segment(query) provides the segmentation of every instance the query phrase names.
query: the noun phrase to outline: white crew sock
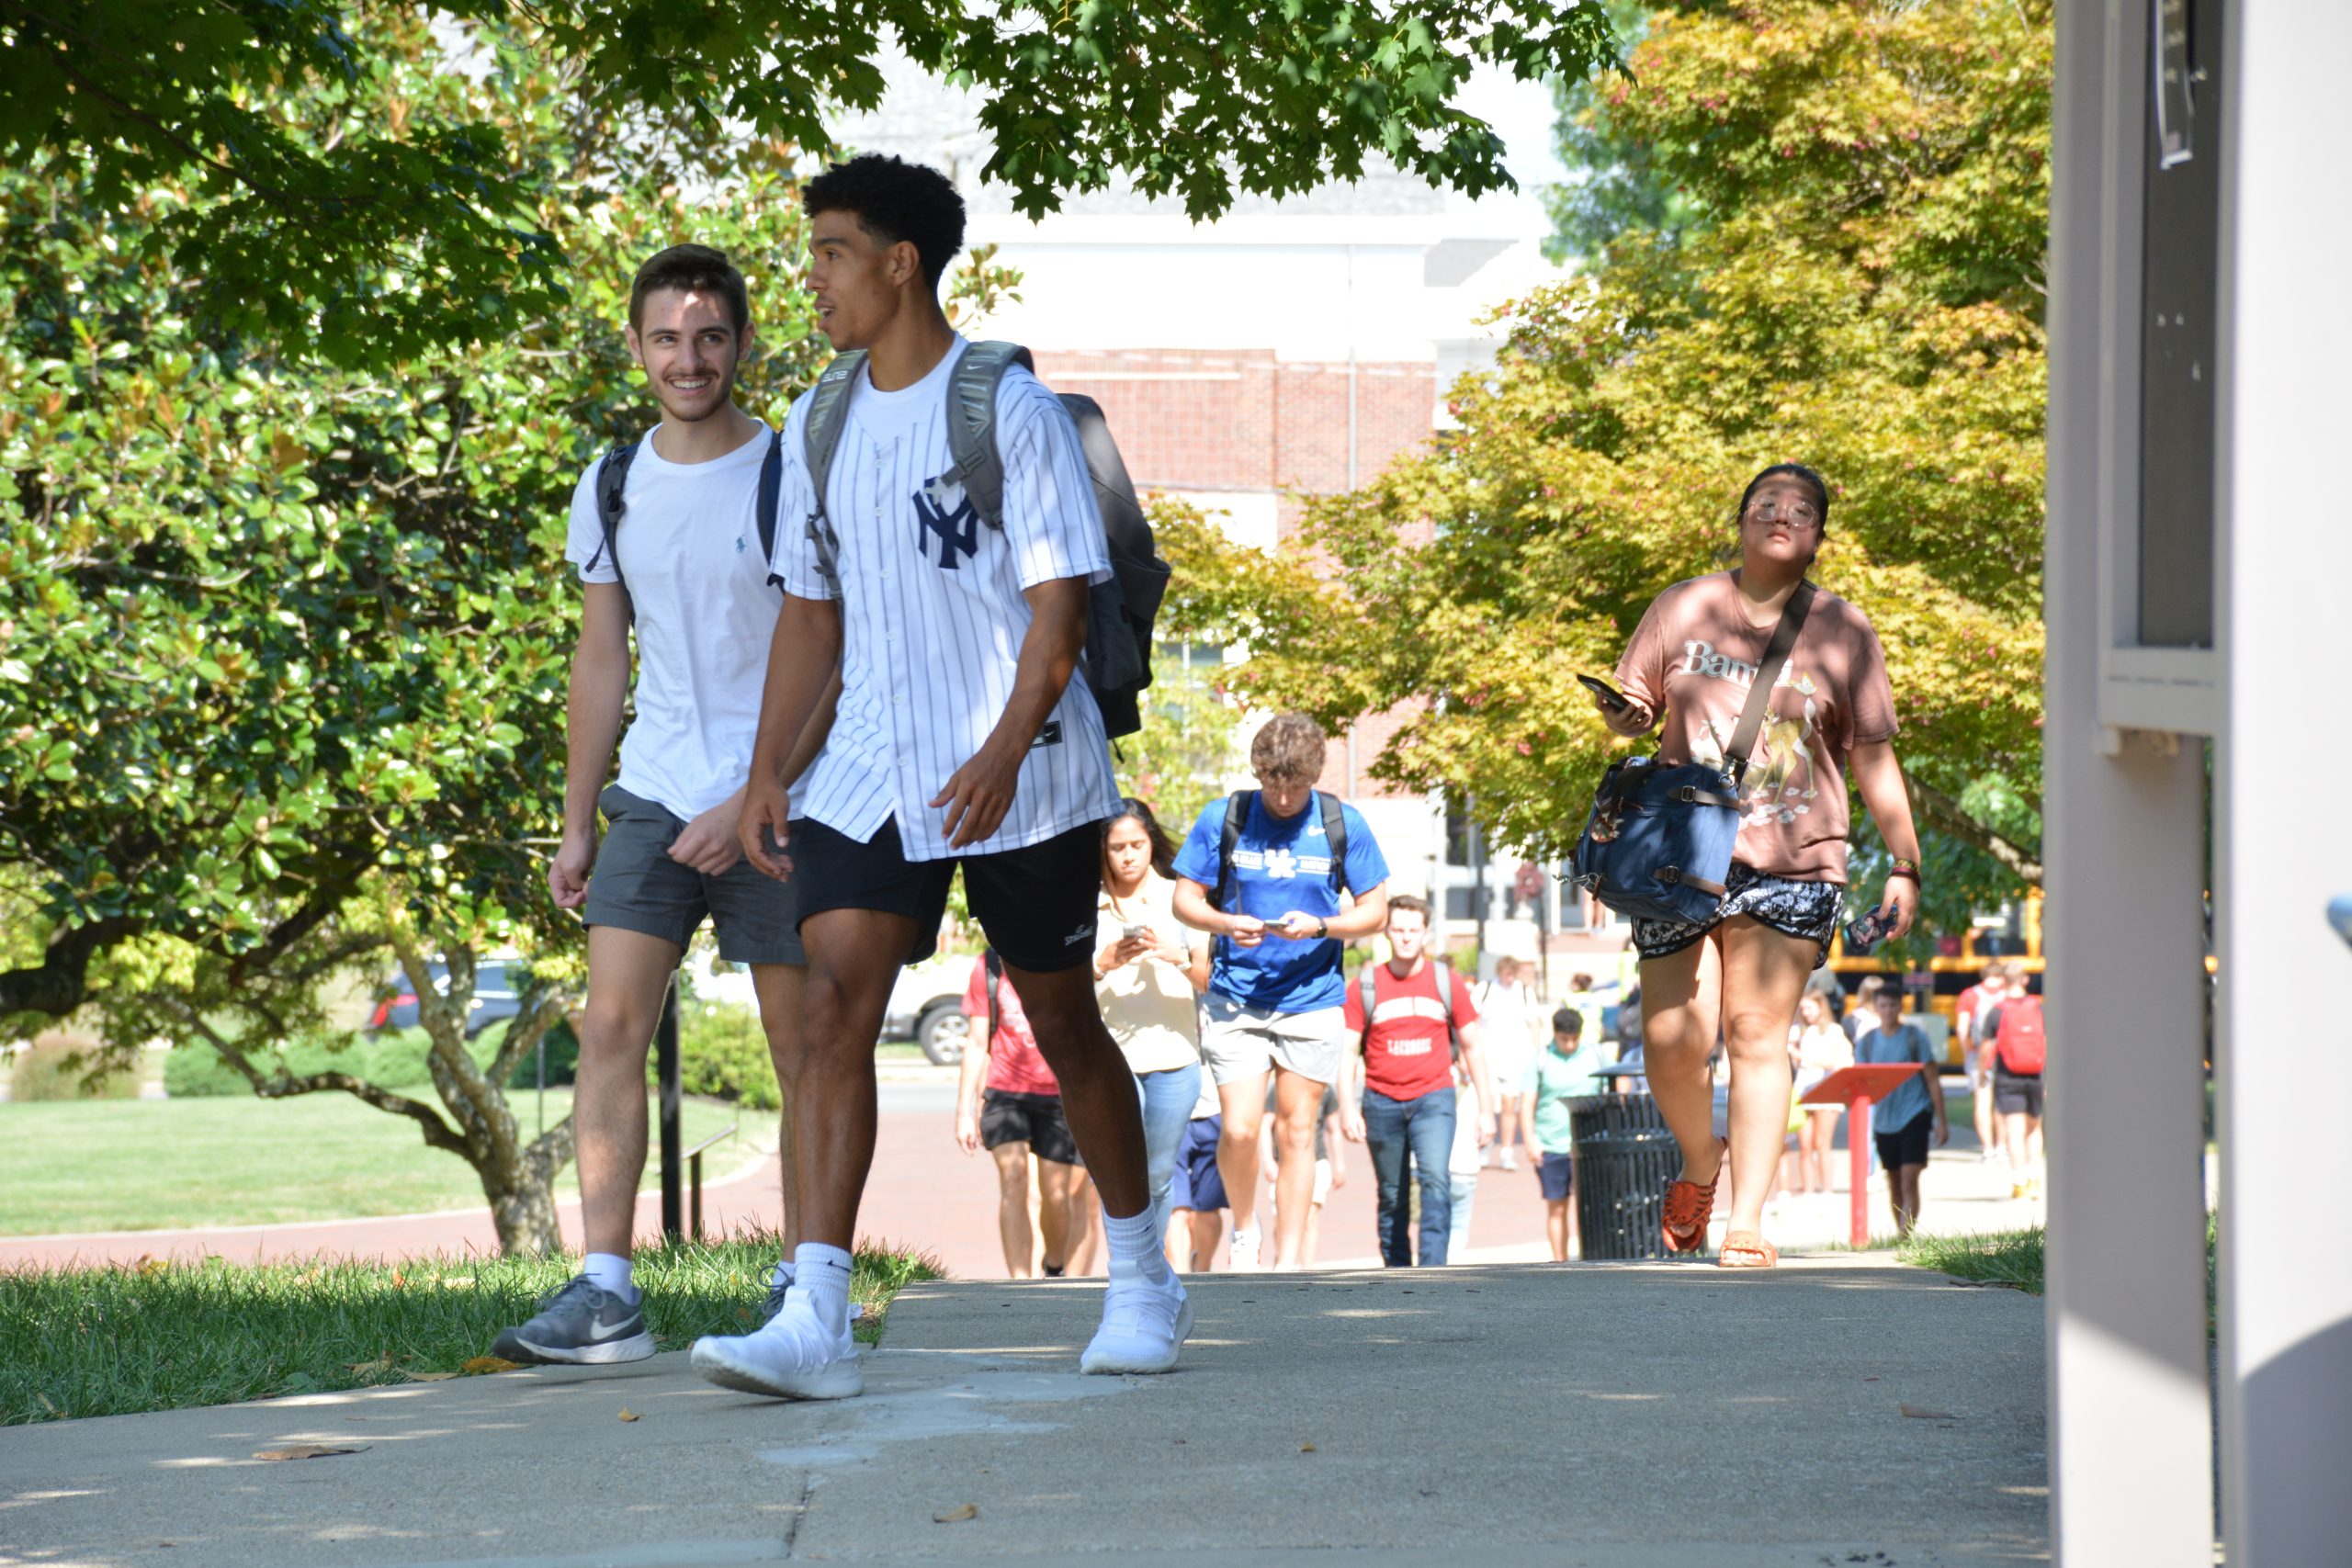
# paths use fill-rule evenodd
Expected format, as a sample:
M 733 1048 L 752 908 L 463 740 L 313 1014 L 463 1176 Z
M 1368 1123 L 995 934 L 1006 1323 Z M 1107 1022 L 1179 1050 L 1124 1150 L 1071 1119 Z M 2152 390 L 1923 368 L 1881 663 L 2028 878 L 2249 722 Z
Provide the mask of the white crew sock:
M 1156 1284 L 1165 1284 L 1172 1280 L 1154 1222 L 1153 1211 L 1148 1206 L 1133 1216 L 1120 1218 L 1102 1213 L 1109 1258 L 1113 1264 L 1128 1263 L 1140 1277 Z
M 794 1296 L 806 1300 L 814 1310 L 820 1325 L 831 1335 L 838 1337 L 847 1332 L 852 1259 L 850 1252 L 826 1244 L 804 1242 L 797 1248 L 793 1261 L 795 1281 L 792 1289 Z
M 585 1256 L 582 1270 L 598 1288 L 626 1302 L 633 1303 L 639 1298 L 633 1282 L 633 1267 L 630 1258 L 613 1254 L 591 1252 Z

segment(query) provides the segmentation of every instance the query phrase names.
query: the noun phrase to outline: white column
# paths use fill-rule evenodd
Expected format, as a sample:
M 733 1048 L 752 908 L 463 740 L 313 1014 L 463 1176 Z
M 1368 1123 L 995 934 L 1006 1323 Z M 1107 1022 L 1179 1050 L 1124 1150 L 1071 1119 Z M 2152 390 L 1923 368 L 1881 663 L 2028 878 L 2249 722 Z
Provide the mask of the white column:
M 2352 887 L 2352 716 L 2332 679 L 2352 637 L 2352 479 L 2343 453 L 2352 423 L 2352 326 L 2345 300 L 2352 269 L 2352 173 L 2347 173 L 2342 86 L 2352 62 L 2352 9 L 2337 0 L 2241 0 L 2232 7 L 2221 319 L 2222 523 L 2226 531 L 2219 631 L 2228 654 L 2224 732 L 2217 750 L 2215 823 L 2220 980 L 2217 1134 L 2222 1156 L 2221 1371 L 2225 1540 L 2231 1568 L 2290 1568 L 2352 1561 L 2352 1242 L 2342 1221 L 2352 1183 L 2352 1141 L 2338 1103 L 2352 1060 L 2352 953 L 2323 922 L 2327 898 Z
M 2137 467 L 2119 461 L 2137 401 L 2112 383 L 2110 280 L 2139 259 L 2136 234 L 2112 202 L 2118 91 L 2136 86 L 2110 26 L 2144 26 L 2144 6 L 2116 1 L 2059 7 L 2052 271 L 2044 745 L 2048 1061 L 2050 1473 L 2053 1551 L 2064 1568 L 2211 1568 L 2211 1420 L 2204 1309 L 2201 935 L 2203 822 L 2201 746 L 2148 737 L 2121 745 L 2098 721 L 2098 525 L 2104 509 L 2131 513 L 2115 483 Z

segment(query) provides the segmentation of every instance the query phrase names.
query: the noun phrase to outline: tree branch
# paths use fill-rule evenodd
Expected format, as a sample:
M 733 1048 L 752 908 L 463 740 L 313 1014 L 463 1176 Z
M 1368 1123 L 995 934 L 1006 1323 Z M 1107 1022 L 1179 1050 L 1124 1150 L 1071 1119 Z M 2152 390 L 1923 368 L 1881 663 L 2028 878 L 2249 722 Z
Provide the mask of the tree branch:
M 215 1031 L 201 1015 L 183 1003 L 175 1007 L 186 1021 L 249 1082 L 256 1095 L 268 1100 L 329 1090 L 345 1092 L 387 1112 L 407 1116 L 418 1123 L 426 1145 L 459 1155 L 470 1165 L 477 1164 L 467 1142 L 431 1107 L 419 1100 L 398 1095 L 365 1079 L 342 1072 L 321 1072 L 297 1077 L 282 1070 L 274 1076 L 264 1072 L 253 1063 L 239 1045 Z
M 1967 812 L 1957 800 L 1906 773 L 1905 779 L 1917 818 L 1925 823 L 1992 856 L 2028 884 L 2038 888 L 2042 885 L 2042 868 L 2038 847 L 2027 848 L 2004 836 Z
M 487 1075 L 493 1083 L 503 1086 L 509 1082 L 519 1064 L 564 1014 L 570 998 L 551 989 L 534 998 L 530 1005 L 512 1020 Z
M 138 933 L 142 924 L 130 917 L 108 917 L 82 925 L 64 926 L 52 932 L 41 964 L 0 971 L 0 1016 L 28 1011 L 61 1018 L 79 1009 L 86 998 L 87 966 L 95 954 Z

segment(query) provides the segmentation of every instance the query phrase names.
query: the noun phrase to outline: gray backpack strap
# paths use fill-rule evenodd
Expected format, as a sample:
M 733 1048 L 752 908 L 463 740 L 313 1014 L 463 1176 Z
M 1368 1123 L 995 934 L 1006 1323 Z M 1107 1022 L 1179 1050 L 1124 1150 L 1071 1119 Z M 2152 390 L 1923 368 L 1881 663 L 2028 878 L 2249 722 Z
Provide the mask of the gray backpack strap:
M 825 369 L 811 393 L 803 432 L 804 460 L 811 480 L 814 503 L 805 526 L 817 556 L 820 573 L 838 589 L 839 538 L 826 513 L 829 479 L 846 420 L 849 400 L 867 359 L 864 349 L 842 352 Z
M 1004 468 L 997 440 L 997 392 L 1006 372 L 1016 364 L 1034 372 L 1034 360 L 1026 347 L 1001 340 L 968 344 L 954 372 L 949 393 L 948 440 L 956 477 L 981 520 L 992 529 L 1002 530 Z
M 1380 965 L 1376 961 L 1366 964 L 1359 973 L 1360 1002 L 1364 1020 L 1364 1027 L 1358 1039 L 1358 1049 L 1360 1055 L 1367 1051 L 1376 1007 L 1376 970 Z
M 1450 963 L 1432 959 L 1436 987 L 1445 1013 L 1450 1048 L 1453 1061 L 1458 1063 L 1461 1057 L 1461 1038 L 1453 1015 L 1453 971 Z

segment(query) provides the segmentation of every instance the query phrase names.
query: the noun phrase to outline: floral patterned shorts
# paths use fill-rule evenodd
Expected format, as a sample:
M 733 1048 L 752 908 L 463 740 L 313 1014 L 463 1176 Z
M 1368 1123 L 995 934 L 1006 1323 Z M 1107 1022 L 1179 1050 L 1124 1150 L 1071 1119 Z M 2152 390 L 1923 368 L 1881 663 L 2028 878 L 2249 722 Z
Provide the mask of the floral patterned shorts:
M 1843 902 L 1844 884 L 1795 880 L 1762 873 L 1735 861 L 1726 878 L 1726 897 L 1704 921 L 1635 919 L 1633 923 L 1634 944 L 1641 959 L 1659 958 L 1679 952 L 1699 941 L 1730 917 L 1743 914 L 1781 933 L 1820 944 L 1814 968 L 1824 964 Z

